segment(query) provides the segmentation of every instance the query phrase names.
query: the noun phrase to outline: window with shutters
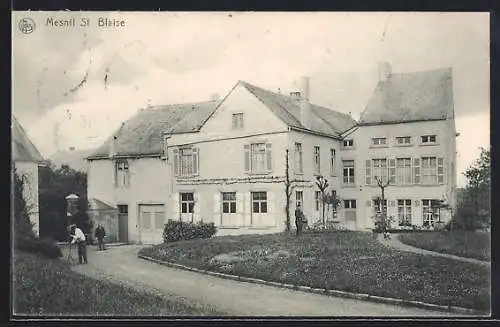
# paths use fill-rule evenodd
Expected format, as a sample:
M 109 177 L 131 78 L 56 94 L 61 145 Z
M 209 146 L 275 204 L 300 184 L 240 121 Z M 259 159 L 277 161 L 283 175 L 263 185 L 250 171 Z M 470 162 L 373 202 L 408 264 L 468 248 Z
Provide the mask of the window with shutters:
M 313 152 L 314 158 L 313 156 L 314 164 L 314 174 L 319 175 L 320 175 L 320 147 L 318 146 L 314 146 L 314 154 Z
M 236 213 L 236 192 L 223 192 L 222 195 L 222 209 L 223 213 Z
M 233 114 L 232 115 L 232 129 L 243 129 L 244 125 L 244 114 L 242 113 L 235 113 Z
M 193 213 L 194 205 L 194 194 L 191 192 L 182 192 L 184 193 L 180 193 L 180 205 L 181 213 Z
M 387 159 L 372 159 L 372 174 L 374 181 L 380 180 L 384 183 L 386 183 L 388 179 L 388 174 Z
M 303 191 L 297 191 L 295 192 L 296 200 L 296 207 L 302 207 L 303 203 Z
M 181 148 L 173 150 L 174 164 L 174 168 L 175 176 L 182 177 L 198 175 L 199 171 L 199 152 L 198 148 Z
M 400 185 L 404 185 L 411 184 L 411 158 L 397 158 L 396 161 L 396 184 Z
M 330 175 L 332 176 L 336 176 L 336 150 L 334 149 L 330 149 Z
M 354 172 L 355 174 L 354 160 L 344 160 L 342 161 L 343 175 L 343 184 L 346 185 L 354 185 L 355 181 L 355 177 Z
M 263 191 L 259 192 L 253 192 L 251 193 L 252 201 L 252 212 L 255 213 L 267 213 L 267 192 L 261 192 Z
M 115 186 L 120 188 L 127 187 L 129 186 L 130 178 L 129 168 L 128 161 L 126 160 L 119 160 L 115 162 Z
M 440 201 L 435 199 L 423 199 L 422 202 L 423 226 L 426 226 L 433 227 L 436 221 L 440 221 L 439 216 L 440 215 L 439 208 Z
M 421 183 L 424 184 L 437 184 L 437 158 L 435 157 L 422 157 L 421 160 Z
M 398 218 L 399 226 L 411 226 L 411 215 L 412 209 L 411 204 L 411 200 L 407 199 L 399 199 L 397 200 L 398 208 Z
M 303 159 L 302 144 L 300 143 L 295 143 L 295 150 L 294 154 L 295 162 L 295 172 L 298 173 L 303 173 Z
M 252 144 L 244 146 L 245 154 L 245 172 L 255 174 L 263 174 L 268 173 L 272 171 L 272 160 L 271 143 L 252 143 Z

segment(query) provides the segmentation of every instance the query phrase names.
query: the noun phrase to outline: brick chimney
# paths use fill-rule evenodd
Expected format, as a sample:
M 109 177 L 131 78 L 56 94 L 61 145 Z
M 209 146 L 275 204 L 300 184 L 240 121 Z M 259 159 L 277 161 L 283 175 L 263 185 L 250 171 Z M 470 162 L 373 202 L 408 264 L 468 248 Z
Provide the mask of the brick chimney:
M 379 82 L 384 82 L 388 81 L 392 73 L 392 69 L 391 65 L 387 62 L 380 62 L 378 65 Z
M 303 126 L 308 129 L 311 129 L 310 123 L 311 115 L 311 108 L 309 100 L 309 77 L 302 77 L 300 83 L 300 121 Z

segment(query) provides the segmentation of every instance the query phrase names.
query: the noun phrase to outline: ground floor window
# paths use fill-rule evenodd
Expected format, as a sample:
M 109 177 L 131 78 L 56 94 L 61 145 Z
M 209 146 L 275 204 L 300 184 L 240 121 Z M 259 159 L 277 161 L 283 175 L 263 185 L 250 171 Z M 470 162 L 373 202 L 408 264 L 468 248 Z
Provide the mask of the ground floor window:
M 407 199 L 399 199 L 397 200 L 398 208 L 398 218 L 399 226 L 411 226 L 411 200 Z
M 321 192 L 319 191 L 315 191 L 315 210 L 318 211 L 319 211 L 320 207 L 321 199 Z
M 345 217 L 345 221 L 348 222 L 355 222 L 356 220 L 356 200 L 344 200 Z
M 372 203 L 373 206 L 376 213 L 382 213 L 382 210 L 387 213 L 387 199 L 384 199 L 382 204 L 382 200 L 380 199 L 374 199 Z
M 440 220 L 439 219 L 439 200 L 431 199 L 424 199 L 423 201 L 422 199 L 423 219 L 423 226 L 426 226 L 433 227 L 435 222 Z
M 223 192 L 222 195 L 222 207 L 223 213 L 236 213 L 236 192 Z
M 267 213 L 267 192 L 253 192 L 251 193 L 252 201 L 252 212 L 255 213 Z
M 303 191 L 296 191 L 296 207 L 302 207 L 303 201 Z
M 180 193 L 180 197 L 181 213 L 193 213 L 194 203 L 194 194 L 191 192 L 187 192 L 183 193 Z

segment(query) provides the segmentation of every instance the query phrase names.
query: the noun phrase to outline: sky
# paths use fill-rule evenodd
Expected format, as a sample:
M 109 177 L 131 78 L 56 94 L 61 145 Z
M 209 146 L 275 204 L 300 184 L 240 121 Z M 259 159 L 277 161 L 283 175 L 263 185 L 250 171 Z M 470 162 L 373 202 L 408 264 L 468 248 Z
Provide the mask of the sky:
M 310 102 L 350 114 L 357 120 L 377 84 L 377 64 L 381 61 L 389 61 L 395 73 L 452 67 L 457 130 L 460 134 L 457 140 L 457 169 L 458 185 L 463 186 L 465 182 L 462 172 L 480 155 L 479 146 L 488 147 L 490 143 L 489 23 L 489 15 L 484 13 L 284 13 L 226 12 L 222 13 L 196 12 L 175 13 L 171 12 L 13 12 L 13 112 L 44 156 L 48 157 L 58 150 L 67 150 L 70 146 L 82 150 L 100 146 L 120 124 L 148 105 L 203 101 L 215 96 L 223 97 L 240 79 L 267 89 L 284 92 L 297 91 L 300 76 L 310 76 Z M 46 26 L 48 18 L 75 19 L 76 27 Z M 30 17 L 36 24 L 33 33 L 25 34 L 19 30 L 19 20 Z M 125 27 L 99 27 L 99 19 L 124 20 Z M 89 26 L 79 26 L 82 19 L 89 19 Z

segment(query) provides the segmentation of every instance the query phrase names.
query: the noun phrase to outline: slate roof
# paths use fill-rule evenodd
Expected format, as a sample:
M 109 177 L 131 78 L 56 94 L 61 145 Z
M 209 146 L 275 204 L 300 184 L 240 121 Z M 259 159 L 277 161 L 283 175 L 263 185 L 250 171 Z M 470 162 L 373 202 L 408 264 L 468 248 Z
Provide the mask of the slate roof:
M 17 161 L 43 163 L 44 159 L 38 150 L 28 137 L 24 130 L 20 124 L 14 116 L 12 116 L 12 129 L 11 127 L 12 138 L 11 142 L 12 146 L 12 161 Z
M 380 81 L 376 87 L 374 92 L 360 118 L 359 125 L 372 124 L 405 122 L 412 121 L 443 120 L 449 118 L 454 117 L 454 112 L 452 78 L 452 68 L 443 68 L 434 70 L 406 73 L 402 73 L 392 74 L 387 81 Z
M 126 156 L 157 155 L 162 152 L 163 140 L 163 133 L 167 131 L 173 133 L 193 132 L 198 131 L 210 114 L 216 109 L 217 101 L 210 101 L 206 102 L 153 106 L 142 110 L 123 124 L 120 129 L 116 132 L 102 145 L 88 156 L 88 159 L 106 157 L 109 155 L 109 147 L 112 137 L 116 136 L 115 150 L 117 156 Z
M 165 132 L 174 134 L 199 131 L 204 124 L 216 109 L 221 101 L 211 101 L 198 103 L 155 106 L 141 111 L 123 124 L 121 128 L 114 134 L 116 138 L 115 149 L 117 156 L 132 156 L 159 155 L 162 151 L 163 141 L 162 136 Z M 287 124 L 291 127 L 306 129 L 300 122 L 300 107 L 298 101 L 290 97 L 263 89 L 240 80 L 239 83 L 255 96 L 274 113 Z M 352 127 L 357 123 L 349 115 L 343 114 L 330 109 L 311 104 L 311 131 L 336 136 Z M 108 157 L 109 153 L 110 138 L 87 158 L 95 159 Z
M 243 81 L 239 82 L 254 95 L 282 120 L 291 127 L 306 129 L 300 122 L 300 105 L 297 100 L 289 96 L 272 92 L 250 84 Z M 345 114 L 323 107 L 311 103 L 311 111 L 310 122 L 312 131 L 331 135 L 338 136 L 355 125 L 356 121 L 349 115 Z

